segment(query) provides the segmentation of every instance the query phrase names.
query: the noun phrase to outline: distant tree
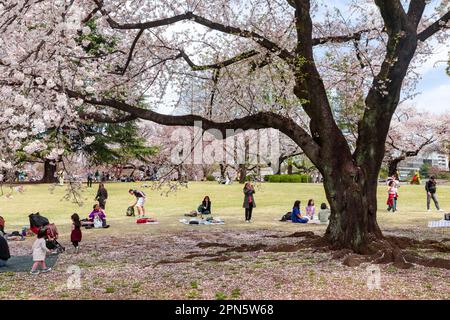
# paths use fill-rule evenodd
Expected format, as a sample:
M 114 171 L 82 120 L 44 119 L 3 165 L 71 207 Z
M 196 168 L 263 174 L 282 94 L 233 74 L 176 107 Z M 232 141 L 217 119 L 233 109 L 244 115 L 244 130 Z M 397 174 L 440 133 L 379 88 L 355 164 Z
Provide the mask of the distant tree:
M 429 112 L 419 111 L 416 108 L 403 106 L 398 108 L 393 117 L 386 141 L 386 151 L 384 160 L 388 167 L 388 174 L 391 176 L 397 172 L 397 167 L 400 162 L 410 157 L 416 156 L 423 151 L 432 151 L 445 152 L 445 141 L 450 132 L 450 118 L 447 114 L 446 116 L 430 114 Z

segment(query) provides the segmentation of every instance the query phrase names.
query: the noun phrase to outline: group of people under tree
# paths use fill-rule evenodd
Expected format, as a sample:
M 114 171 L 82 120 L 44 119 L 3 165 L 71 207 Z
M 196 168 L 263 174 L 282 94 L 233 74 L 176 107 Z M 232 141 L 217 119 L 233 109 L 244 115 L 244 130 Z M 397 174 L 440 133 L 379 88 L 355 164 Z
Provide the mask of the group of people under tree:
M 305 209 L 305 214 L 302 214 L 301 207 L 301 201 L 297 199 L 294 203 L 291 214 L 290 213 L 291 218 L 290 220 L 294 223 L 307 223 L 311 221 L 315 220 L 315 207 L 314 200 L 310 198 Z M 320 223 L 328 223 L 331 212 L 325 203 L 322 203 L 319 211 L 317 216 Z
M 92 224 L 96 227 L 107 228 L 105 208 L 108 197 L 108 192 L 103 183 L 100 183 L 95 198 L 96 202 L 97 201 L 87 219 L 81 220 L 77 213 L 72 214 L 71 218 L 72 224 L 72 230 L 70 238 L 77 254 L 79 250 L 79 244 L 82 239 L 81 227 Z M 328 223 L 331 212 L 326 203 L 322 203 L 316 219 L 316 211 L 315 204 L 313 199 L 309 199 L 305 210 L 305 214 L 302 213 L 300 200 L 296 200 L 290 213 L 290 220 L 294 223 L 307 223 L 317 219 L 321 223 Z M 45 257 L 49 250 L 45 244 L 45 230 L 40 230 L 37 235 L 37 238 L 32 247 L 34 263 L 30 272 L 34 274 L 41 272 L 49 272 L 52 268 L 47 268 L 45 261 Z M 252 218 L 253 209 L 256 205 L 254 196 L 255 192 L 255 188 L 251 182 L 247 182 L 244 186 L 243 191 L 244 197 L 243 202 L 243 206 L 245 214 L 245 222 L 249 223 Z M 388 211 L 397 212 L 398 189 L 400 185 L 398 178 L 393 176 L 388 179 Z M 7 261 L 10 257 L 9 247 L 5 237 L 5 220 L 0 216 L 0 267 L 5 266 Z M 430 211 L 430 205 L 432 199 L 437 210 L 441 211 L 437 197 L 437 185 L 435 177 L 431 176 L 424 186 L 427 194 L 427 210 Z M 144 207 L 146 199 L 145 193 L 135 189 L 129 189 L 128 192 L 136 199 L 131 207 L 137 207 L 139 217 L 145 217 L 146 212 Z M 212 214 L 212 203 L 209 196 L 205 196 L 197 209 L 198 213 L 202 216 Z M 96 226 L 97 221 L 100 225 Z M 41 270 L 37 269 L 41 266 Z

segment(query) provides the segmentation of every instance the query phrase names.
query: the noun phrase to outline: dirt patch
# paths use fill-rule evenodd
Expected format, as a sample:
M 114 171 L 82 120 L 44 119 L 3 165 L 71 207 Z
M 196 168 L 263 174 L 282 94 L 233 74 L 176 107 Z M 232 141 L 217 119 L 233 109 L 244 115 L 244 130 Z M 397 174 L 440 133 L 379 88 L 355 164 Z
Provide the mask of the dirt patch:
M 367 257 L 359 255 L 353 254 L 349 254 L 351 255 L 347 255 L 343 261 L 343 265 L 350 267 L 354 267 L 358 266 L 362 263 L 367 261 Z
M 428 258 L 408 253 L 406 255 L 405 253 L 405 258 L 409 261 L 416 264 L 428 267 L 441 268 L 449 270 L 450 268 L 450 260 L 446 259 L 438 258 Z
M 213 258 L 204 260 L 210 262 L 224 262 L 233 259 L 240 259 L 243 257 L 240 255 L 232 256 L 228 256 L 223 255 Z
M 352 253 L 353 253 L 353 251 L 349 249 L 343 249 L 341 250 L 335 251 L 332 255 L 332 259 L 341 259 Z
M 315 235 L 314 232 L 310 231 L 302 231 L 300 232 L 296 232 L 292 234 L 282 237 L 285 238 L 302 237 L 309 238 L 320 238 L 320 236 Z
M 218 254 L 210 253 L 212 254 L 198 253 L 192 253 L 194 254 L 190 254 L 184 257 L 184 259 L 191 259 L 199 257 L 216 257 L 217 255 Z
M 266 252 L 295 252 L 300 250 L 304 248 L 304 246 L 303 245 L 299 243 L 300 244 L 282 244 L 274 245 L 270 246 L 263 250 Z
M 243 244 L 240 246 L 236 247 L 232 247 L 218 253 L 240 252 L 253 252 L 263 250 L 267 248 L 269 246 L 260 243 L 258 244 L 251 245 Z
M 155 263 L 155 267 L 156 265 L 165 264 L 175 264 L 182 263 L 191 262 L 191 260 L 183 258 L 179 259 L 169 260 L 161 260 Z
M 230 245 L 222 243 L 208 242 L 201 242 L 196 245 L 200 248 L 208 248 L 215 247 L 228 248 L 233 247 Z

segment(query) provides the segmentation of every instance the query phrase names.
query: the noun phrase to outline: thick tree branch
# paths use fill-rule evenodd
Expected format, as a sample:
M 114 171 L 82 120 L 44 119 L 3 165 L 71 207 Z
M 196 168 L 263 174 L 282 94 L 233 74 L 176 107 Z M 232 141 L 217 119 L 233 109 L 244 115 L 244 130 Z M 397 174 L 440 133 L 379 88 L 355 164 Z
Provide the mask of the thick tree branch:
M 128 121 L 132 121 L 137 119 L 139 118 L 135 116 L 130 114 L 123 115 L 114 118 L 104 115 L 105 114 L 80 112 L 78 113 L 81 119 L 86 120 L 92 120 L 97 122 L 114 124 L 128 122 Z
M 417 28 L 418 25 L 421 19 L 426 6 L 426 0 L 411 0 L 411 2 L 408 9 L 407 15 L 410 22 Z
M 182 21 L 189 20 L 214 30 L 229 34 L 251 39 L 271 52 L 276 53 L 283 59 L 291 62 L 293 57 L 289 51 L 280 47 L 276 43 L 261 35 L 255 32 L 236 27 L 226 25 L 221 23 L 215 22 L 195 14 L 192 12 L 188 12 L 176 16 L 140 23 L 129 23 L 121 24 L 112 19 L 104 9 L 102 1 L 94 0 L 103 15 L 107 17 L 107 21 L 111 28 L 124 30 L 135 29 L 143 30 L 144 29 L 149 29 L 173 24 Z
M 255 56 L 259 54 L 259 52 L 255 50 L 250 50 L 239 54 L 229 59 L 219 62 L 213 64 L 205 65 L 196 65 L 183 50 L 180 50 L 181 57 L 186 61 L 193 71 L 200 71 L 214 69 L 220 69 L 228 66 L 235 63 L 249 58 Z
M 418 39 L 421 41 L 425 41 L 436 33 L 441 30 L 448 29 L 449 29 L 450 13 L 450 11 L 449 11 L 439 19 L 432 24 L 424 30 L 418 34 Z
M 416 0 L 411 5 L 408 16 L 399 0 L 375 0 L 383 19 L 388 38 L 386 54 L 379 72 L 374 79 L 365 101 L 366 107 L 363 118 L 359 124 L 359 136 L 354 156 L 357 163 L 376 175 L 374 168 L 379 168 L 383 159 L 383 153 L 374 150 L 384 150 L 386 138 L 392 116 L 399 102 L 402 85 L 409 66 L 417 47 L 417 36 L 415 22 L 421 18 L 420 12 L 424 10 Z
M 297 43 L 295 51 L 296 57 L 294 66 L 295 84 L 294 93 L 300 99 L 303 108 L 310 118 L 310 127 L 311 133 L 315 141 L 325 150 L 331 153 L 333 149 L 340 149 L 341 154 L 343 155 L 341 159 L 336 158 L 335 161 L 343 160 L 344 157 L 351 154 L 347 142 L 343 136 L 336 123 L 332 113 L 324 83 L 316 66 L 313 51 L 313 41 L 312 37 L 313 27 L 310 11 L 310 0 L 295 0 L 296 9 L 295 11 L 297 39 Z
M 323 44 L 328 43 L 343 43 L 355 40 L 360 40 L 362 35 L 362 34 L 377 30 L 378 29 L 364 29 L 359 31 L 358 31 L 348 35 L 330 36 L 315 38 L 312 41 L 312 45 L 314 46 Z
M 98 100 L 90 98 L 71 90 L 66 90 L 66 94 L 72 98 L 79 98 L 84 100 L 84 102 L 92 105 L 109 107 L 116 110 L 119 110 L 137 118 L 148 120 L 162 125 L 173 126 L 193 126 L 200 122 L 203 130 L 214 129 L 220 131 L 224 137 L 230 134 L 230 130 L 246 130 L 272 128 L 280 130 L 298 144 L 308 156 L 312 162 L 316 164 L 320 162 L 319 152 L 319 148 L 310 135 L 301 127 L 291 119 L 275 113 L 269 112 L 262 112 L 225 122 L 215 122 L 198 115 L 184 115 L 178 116 L 161 114 L 154 111 L 132 106 L 121 101 L 106 98 Z

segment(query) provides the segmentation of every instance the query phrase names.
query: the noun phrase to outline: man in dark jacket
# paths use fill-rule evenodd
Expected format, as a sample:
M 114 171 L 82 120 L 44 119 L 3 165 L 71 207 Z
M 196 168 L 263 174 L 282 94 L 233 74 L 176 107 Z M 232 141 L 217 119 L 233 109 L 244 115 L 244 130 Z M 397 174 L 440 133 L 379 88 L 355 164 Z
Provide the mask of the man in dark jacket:
M 440 209 L 436 193 L 436 188 L 437 190 L 435 178 L 434 176 L 431 176 L 429 180 L 426 182 L 425 189 L 427 193 L 427 210 L 430 211 L 430 201 L 432 198 L 437 210 L 442 211 L 442 209 Z
M 0 235 L 0 267 L 2 267 L 6 265 L 6 261 L 10 258 L 10 253 L 8 244 L 6 240 L 3 236 L 4 235 Z

